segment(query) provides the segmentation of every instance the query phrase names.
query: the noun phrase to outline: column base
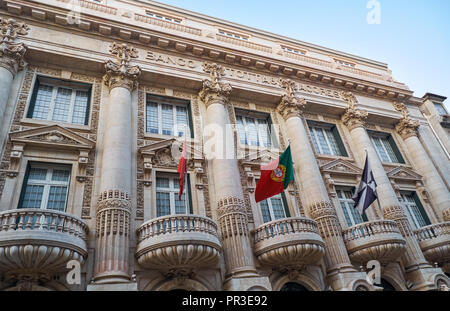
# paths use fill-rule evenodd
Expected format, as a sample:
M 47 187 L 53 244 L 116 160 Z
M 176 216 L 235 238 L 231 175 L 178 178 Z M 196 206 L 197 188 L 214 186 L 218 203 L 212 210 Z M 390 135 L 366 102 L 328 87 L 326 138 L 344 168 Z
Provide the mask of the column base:
M 137 282 L 128 282 L 126 283 L 93 283 L 88 285 L 87 287 L 87 291 L 138 291 Z
M 251 290 L 256 291 L 271 291 L 272 287 L 268 277 L 262 277 L 258 275 L 248 275 L 250 276 L 245 276 L 236 277 L 238 276 L 233 276 L 224 281 L 223 287 L 225 291 L 247 291 Z

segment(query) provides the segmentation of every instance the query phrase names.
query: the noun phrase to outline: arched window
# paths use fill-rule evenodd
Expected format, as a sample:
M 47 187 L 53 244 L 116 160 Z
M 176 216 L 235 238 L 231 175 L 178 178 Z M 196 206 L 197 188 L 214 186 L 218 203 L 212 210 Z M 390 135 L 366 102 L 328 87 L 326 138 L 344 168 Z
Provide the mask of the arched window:
M 280 291 L 309 291 L 307 288 L 300 284 L 293 282 L 287 282 L 289 283 L 284 284 Z

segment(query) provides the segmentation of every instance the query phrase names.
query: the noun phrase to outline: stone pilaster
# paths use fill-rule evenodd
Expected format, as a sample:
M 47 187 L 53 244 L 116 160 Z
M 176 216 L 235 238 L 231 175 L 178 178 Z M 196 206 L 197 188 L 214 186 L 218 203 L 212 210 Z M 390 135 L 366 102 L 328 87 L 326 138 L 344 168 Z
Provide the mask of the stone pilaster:
M 419 121 L 410 119 L 406 106 L 402 103 L 394 102 L 394 107 L 397 111 L 401 112 L 403 116 L 397 123 L 395 128 L 396 130 L 405 142 L 408 150 L 408 154 L 415 168 L 424 178 L 424 184 L 431 196 L 431 201 L 434 207 L 441 211 L 442 215 L 438 215 L 439 218 L 443 219 L 445 209 L 450 206 L 450 193 L 448 189 L 430 158 L 428 156 L 422 144 L 419 139 L 418 135 Z
M 340 95 L 350 106 L 342 117 L 343 123 L 349 128 L 351 137 L 354 144 L 357 148 L 357 153 L 362 164 L 365 159 L 365 150 L 367 150 L 373 174 L 377 184 L 377 192 L 383 215 L 385 219 L 392 220 L 396 222 L 402 234 L 406 241 L 406 251 L 402 258 L 409 280 L 414 283 L 414 289 L 424 289 L 428 286 L 432 286 L 432 278 L 438 271 L 430 266 L 424 257 L 402 205 L 398 200 L 397 196 L 379 158 L 365 129 L 365 123 L 368 113 L 356 107 L 357 103 L 356 97 L 350 92 L 344 92 Z M 377 208 L 375 202 L 372 208 Z
M 248 225 L 248 219 L 241 186 L 237 159 L 225 156 L 226 150 L 222 153 L 215 153 L 211 150 L 223 150 L 219 145 L 226 147 L 230 154 L 234 154 L 235 147 L 233 138 L 226 135 L 226 129 L 229 122 L 229 116 L 227 110 L 228 98 L 232 90 L 230 84 L 219 82 L 224 73 L 224 68 L 219 65 L 206 63 L 202 66 L 204 71 L 210 74 L 210 79 L 205 79 L 199 97 L 207 107 L 206 116 L 206 126 L 212 128 L 215 135 L 207 139 L 205 146 L 216 146 L 212 148 L 205 147 L 205 155 L 214 171 L 213 180 L 217 205 L 217 214 L 226 268 L 226 279 L 224 285 L 225 290 L 247 290 L 250 286 L 260 285 L 266 287 L 270 285 L 266 279 L 258 276 L 256 272 Z
M 108 111 L 104 114 L 103 147 L 100 188 L 101 192 L 97 206 L 97 226 L 96 230 L 97 250 L 94 274 L 94 279 L 97 284 L 108 283 L 106 284 L 126 282 L 130 281 L 129 260 L 130 217 L 132 205 L 130 196 L 132 176 L 132 125 L 131 93 L 137 85 L 137 79 L 140 74 L 140 67 L 129 65 L 131 58 L 137 57 L 137 51 L 125 44 L 112 43 L 110 53 L 116 56 L 116 62 L 109 60 L 105 63 L 106 73 L 104 77 L 104 82 L 110 89 L 109 101 L 106 106 Z
M 26 51 L 26 46 L 20 42 L 16 42 L 18 35 L 27 35 L 29 28 L 25 23 L 21 23 L 11 19 L 0 17 L 0 36 L 1 40 L 0 45 L 0 124 L 2 124 L 3 118 L 7 103 L 12 82 L 15 76 L 19 70 L 23 69 L 24 65 L 24 55 Z
M 288 80 L 280 80 L 280 86 L 286 90 L 286 94 L 282 98 L 277 108 L 278 112 L 282 115 L 285 120 L 291 147 L 294 164 L 294 169 L 299 177 L 298 181 L 302 190 L 303 197 L 306 208 L 306 214 L 317 222 L 320 233 L 325 243 L 325 260 L 327 268 L 328 281 L 334 290 L 352 290 L 350 283 L 355 280 L 364 278 L 364 274 L 356 271 L 351 264 L 344 242 L 342 235 L 342 230 L 334 207 L 330 199 L 311 145 L 302 118 L 302 113 L 306 106 L 306 99 L 300 99 L 295 96 L 295 82 Z

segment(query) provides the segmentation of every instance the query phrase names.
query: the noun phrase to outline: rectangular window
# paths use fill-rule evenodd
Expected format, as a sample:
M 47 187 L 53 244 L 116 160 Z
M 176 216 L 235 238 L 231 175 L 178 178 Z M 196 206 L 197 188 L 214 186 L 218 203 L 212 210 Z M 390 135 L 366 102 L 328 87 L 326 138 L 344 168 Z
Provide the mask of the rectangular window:
M 373 132 L 369 131 L 370 136 L 373 144 L 379 157 L 382 162 L 393 163 L 405 163 L 391 135 L 383 133 Z
M 64 212 L 66 209 L 70 178 L 71 167 L 67 165 L 59 165 L 39 163 L 31 163 L 27 169 L 26 175 L 18 208 L 36 208 L 56 210 Z
M 420 201 L 420 200 L 415 192 L 403 192 L 400 193 L 402 200 L 404 206 L 406 207 L 407 213 L 411 221 L 414 228 L 417 229 L 431 224 L 431 223 Z
M 303 51 L 297 49 L 284 46 L 282 46 L 282 49 L 286 52 L 302 55 L 306 55 L 306 53 L 307 52 Z
M 181 197 L 181 200 L 178 200 L 179 188 L 179 178 L 177 174 L 163 173 L 158 172 L 156 176 L 156 217 L 180 214 L 192 214 L 190 198 L 190 192 L 189 181 L 185 183 L 184 192 Z
M 37 77 L 33 92 L 33 94 L 27 116 L 29 118 L 52 121 L 86 125 L 88 124 L 91 86 L 87 84 L 56 79 L 45 77 Z
M 337 129 L 335 125 L 316 122 L 312 121 L 308 121 L 309 128 L 314 147 L 317 153 L 326 155 L 343 156 L 348 156 L 344 146 Z
M 440 115 L 446 115 L 448 114 L 446 110 L 443 105 L 444 104 L 434 102 L 434 105 L 436 109 Z
M 336 187 L 336 191 L 344 216 L 349 227 L 356 225 L 368 220 L 365 215 L 361 216 L 358 210 L 354 206 L 354 201 L 352 200 L 353 192 L 350 188 L 340 188 Z
M 218 30 L 219 34 L 230 37 L 235 38 L 246 41 L 250 40 L 249 39 L 249 37 L 247 36 L 235 33 L 224 30 Z
M 288 208 L 286 199 L 284 193 L 282 193 L 277 195 L 260 202 L 259 203 L 264 223 L 284 218 L 290 217 L 290 214 Z M 257 178 L 256 183 L 259 182 Z
M 171 22 L 179 24 L 181 23 L 181 19 L 168 16 L 164 16 L 158 13 L 155 13 L 151 11 L 147 10 L 146 9 L 146 14 L 147 16 L 162 20 Z
M 266 114 L 246 112 L 240 110 L 236 110 L 236 125 L 239 137 L 240 143 L 244 145 L 257 146 L 270 147 L 272 146 L 271 131 L 271 123 L 270 116 Z
M 183 100 L 149 95 L 147 96 L 146 113 L 146 132 L 149 133 L 166 135 L 171 136 L 177 136 L 181 137 L 185 135 L 185 133 L 192 138 L 191 121 L 190 103 Z

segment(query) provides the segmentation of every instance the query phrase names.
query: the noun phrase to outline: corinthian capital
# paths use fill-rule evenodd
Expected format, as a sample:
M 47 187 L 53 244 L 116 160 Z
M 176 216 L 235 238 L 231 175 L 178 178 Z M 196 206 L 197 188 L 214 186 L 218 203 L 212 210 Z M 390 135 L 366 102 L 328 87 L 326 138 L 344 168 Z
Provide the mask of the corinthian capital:
M 141 73 L 141 69 L 137 66 L 130 66 L 130 62 L 132 58 L 138 58 L 138 53 L 136 49 L 125 44 L 119 44 L 114 42 L 110 47 L 110 53 L 116 56 L 116 61 L 108 60 L 105 63 L 106 75 L 105 73 L 104 80 L 105 84 L 112 89 L 116 87 L 121 87 L 126 88 L 132 91 L 136 88 L 137 84 L 137 79 Z
M 285 120 L 289 119 L 291 117 L 297 116 L 301 116 L 306 106 L 306 100 L 303 98 L 298 98 L 295 96 L 296 84 L 294 81 L 287 79 L 280 79 L 279 82 L 281 88 L 285 89 L 286 94 L 282 96 L 281 100 L 277 108 L 278 112 L 282 115 Z
M 404 140 L 410 137 L 418 135 L 417 134 L 417 129 L 418 129 L 420 125 L 418 121 L 416 120 L 412 120 L 410 117 L 406 107 L 403 103 L 398 102 L 394 102 L 393 105 L 396 110 L 402 113 L 402 117 L 396 125 L 395 129 Z
M 224 103 L 226 103 L 230 94 L 231 94 L 232 88 L 230 84 L 220 82 L 220 79 L 225 75 L 225 71 L 223 67 L 215 63 L 210 64 L 205 62 L 203 65 L 203 71 L 210 74 L 210 79 L 203 79 L 203 85 L 202 89 L 199 94 L 200 99 L 208 106 L 209 104 L 219 100 Z
M 0 51 L 0 66 L 5 68 L 11 72 L 13 76 L 20 70 L 22 70 L 25 65 L 24 59 L 24 55 L 26 51 L 26 47 L 23 43 L 15 42 L 18 35 L 28 35 L 29 26 L 24 23 L 17 22 L 13 19 L 0 18 L 0 32 L 1 36 Z
M 347 102 L 349 106 L 346 110 L 345 114 L 341 117 L 344 124 L 348 127 L 350 131 L 358 127 L 364 127 L 365 122 L 368 116 L 367 111 L 360 109 L 356 107 L 357 103 L 357 100 L 353 93 L 348 91 L 340 93 L 342 99 Z

